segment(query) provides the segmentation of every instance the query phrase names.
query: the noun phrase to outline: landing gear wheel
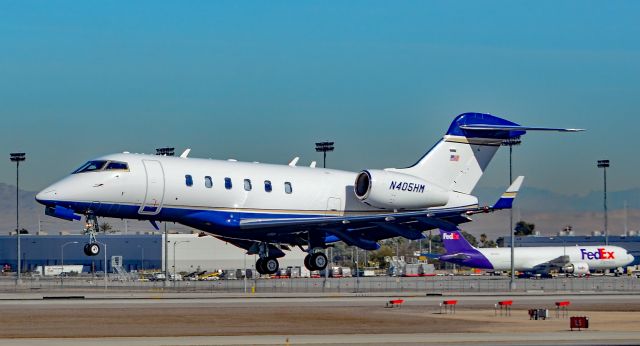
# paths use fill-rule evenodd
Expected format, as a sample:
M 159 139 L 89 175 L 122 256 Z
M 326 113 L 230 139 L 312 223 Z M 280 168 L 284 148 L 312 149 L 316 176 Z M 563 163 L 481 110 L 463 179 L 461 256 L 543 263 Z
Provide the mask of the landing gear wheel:
M 308 260 L 310 267 L 313 267 L 313 270 L 324 270 L 328 264 L 328 260 L 325 254 L 321 252 L 318 252 L 308 255 L 309 259 Z
M 264 261 L 262 260 L 264 259 L 260 258 L 256 261 L 256 263 L 255 267 L 257 272 L 262 275 L 266 274 L 266 272 L 263 266 Z
M 96 243 L 88 243 L 90 244 L 85 244 L 84 249 L 85 254 L 88 256 L 97 256 L 100 252 L 100 246 Z
M 278 272 L 279 267 L 279 263 L 277 259 L 275 258 L 265 258 L 263 261 L 263 265 L 262 263 L 263 268 L 267 274 L 274 274 Z
M 310 260 L 311 256 L 310 255 L 306 255 L 304 259 L 304 264 L 305 268 L 309 270 L 309 271 L 313 271 L 316 269 L 311 265 Z

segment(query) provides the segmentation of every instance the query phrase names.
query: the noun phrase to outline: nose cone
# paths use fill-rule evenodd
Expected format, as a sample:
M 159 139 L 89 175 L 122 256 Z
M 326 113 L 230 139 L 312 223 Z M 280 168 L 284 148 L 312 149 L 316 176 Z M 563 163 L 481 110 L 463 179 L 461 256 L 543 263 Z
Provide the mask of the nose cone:
M 57 198 L 56 196 L 57 194 L 56 189 L 51 187 L 47 187 L 47 188 L 43 190 L 38 193 L 37 194 L 35 198 L 37 202 L 46 206 L 50 206 L 55 205 L 55 202 Z

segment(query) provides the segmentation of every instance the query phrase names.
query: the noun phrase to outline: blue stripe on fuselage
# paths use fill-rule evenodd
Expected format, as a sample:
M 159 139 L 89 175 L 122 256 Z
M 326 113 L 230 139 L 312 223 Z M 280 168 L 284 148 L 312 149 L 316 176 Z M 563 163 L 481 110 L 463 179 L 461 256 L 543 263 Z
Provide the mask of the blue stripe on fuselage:
M 163 207 L 157 215 L 139 214 L 140 206 L 128 204 L 90 202 L 56 201 L 48 201 L 42 200 L 38 202 L 48 206 L 60 206 L 71 209 L 77 213 L 86 214 L 90 209 L 96 216 L 129 219 L 150 220 L 180 223 L 203 230 L 221 230 L 238 229 L 240 220 L 261 219 L 296 219 L 317 218 L 322 217 L 332 218 L 336 217 L 323 214 L 279 213 L 251 212 L 239 210 L 214 210 L 206 208 Z M 444 216 L 458 213 L 472 206 L 438 209 L 437 214 Z M 379 214 L 387 214 L 391 212 L 380 210 Z

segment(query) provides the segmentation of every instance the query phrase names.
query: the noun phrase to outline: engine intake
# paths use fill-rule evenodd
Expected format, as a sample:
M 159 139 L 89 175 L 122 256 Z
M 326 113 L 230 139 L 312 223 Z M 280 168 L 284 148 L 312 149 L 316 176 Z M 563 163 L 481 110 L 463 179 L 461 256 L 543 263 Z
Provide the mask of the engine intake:
M 364 170 L 357 175 L 354 187 L 354 192 L 357 198 L 368 205 L 379 208 L 388 209 L 421 209 L 446 205 L 449 198 L 449 192 L 436 185 L 414 176 L 405 174 L 392 172 L 381 170 Z

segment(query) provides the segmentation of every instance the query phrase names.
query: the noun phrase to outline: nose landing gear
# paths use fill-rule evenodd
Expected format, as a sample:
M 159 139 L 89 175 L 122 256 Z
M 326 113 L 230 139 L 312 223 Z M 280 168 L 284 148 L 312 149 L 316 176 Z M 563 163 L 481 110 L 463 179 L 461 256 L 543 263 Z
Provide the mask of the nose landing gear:
M 92 214 L 86 214 L 86 224 L 83 233 L 88 234 L 89 236 L 89 243 L 85 244 L 84 249 L 84 253 L 88 256 L 96 256 L 100 253 L 101 249 L 98 243 L 97 244 L 96 236 L 99 230 L 98 222 L 96 216 Z
M 84 247 L 84 251 L 85 255 L 90 256 L 97 256 L 100 252 L 100 248 L 99 244 L 95 243 L 86 243 Z

